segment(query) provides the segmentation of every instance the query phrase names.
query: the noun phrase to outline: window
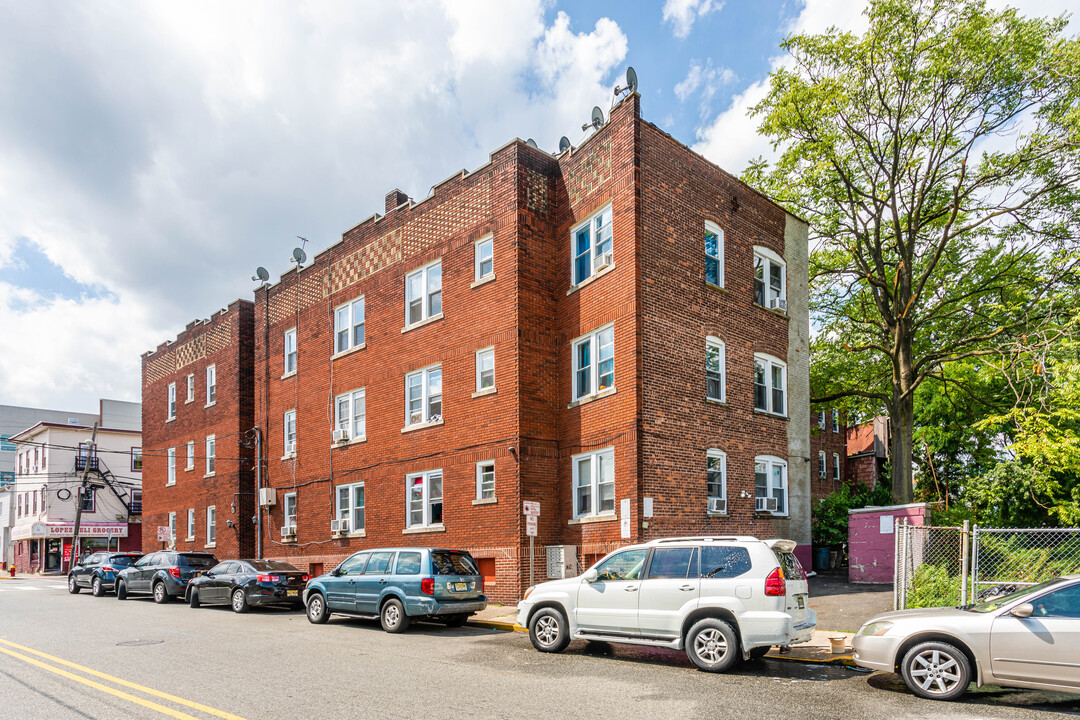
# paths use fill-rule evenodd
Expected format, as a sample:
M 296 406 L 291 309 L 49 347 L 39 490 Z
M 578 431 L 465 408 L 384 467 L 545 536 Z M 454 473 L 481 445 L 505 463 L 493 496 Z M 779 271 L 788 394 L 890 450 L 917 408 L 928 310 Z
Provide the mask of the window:
M 487 348 L 476 352 L 476 391 L 478 392 L 489 389 L 495 388 L 494 377 L 494 348 Z
M 187 526 L 186 541 L 193 541 L 195 538 L 195 511 L 193 508 L 187 510 Z
M 284 520 L 283 525 L 294 528 L 296 527 L 297 503 L 297 492 L 283 494 L 283 510 Z
M 348 432 L 347 439 L 360 439 L 366 437 L 366 390 L 362 388 L 336 397 L 336 430 Z
M 612 209 L 609 205 L 572 230 L 573 258 L 573 284 L 578 285 L 600 270 L 613 264 L 612 245 Z
M 748 550 L 744 547 L 736 547 L 717 545 L 706 545 L 701 547 L 700 571 L 702 577 L 717 578 L 722 579 L 733 578 L 746 573 L 752 569 L 752 564 Z
M 168 386 L 168 408 L 167 406 L 168 414 L 167 419 L 171 420 L 176 418 L 176 387 L 175 383 L 170 383 Z
M 187 381 L 187 385 L 186 402 L 193 402 L 195 398 L 195 385 L 194 374 L 189 374 L 186 379 Z
M 167 452 L 167 485 L 173 485 L 176 481 L 176 447 L 170 447 Z
M 819 455 L 818 459 L 819 463 L 819 477 L 825 478 L 827 473 L 827 466 L 826 451 L 819 451 Z
M 689 577 L 692 569 L 695 578 L 697 574 L 697 562 L 695 556 L 696 548 L 690 547 L 675 548 L 658 548 L 654 550 L 649 566 L 648 579 L 685 579 Z
M 766 501 L 770 498 L 776 499 L 774 514 L 787 515 L 787 463 L 782 459 L 770 456 L 762 456 L 755 459 L 755 494 L 758 510 L 769 510 L 769 505 Z
M 1073 585 L 1037 598 L 1030 603 L 1035 607 L 1031 617 L 1047 617 L 1080 618 L 1080 585 Z
M 363 482 L 354 484 L 338 486 L 336 492 L 336 516 L 338 520 L 348 521 L 348 529 L 350 533 L 362 532 L 365 528 L 365 499 Z
M 406 426 L 429 422 L 435 422 L 442 419 L 442 384 L 441 365 L 437 365 L 406 375 Z
M 297 332 L 296 327 L 285 331 L 283 340 L 284 350 L 283 374 L 288 375 L 296 372 L 297 368 Z
M 175 512 L 170 512 L 168 516 L 169 538 L 170 536 L 169 545 L 171 547 L 175 546 L 176 536 L 177 538 L 176 529 L 176 523 L 177 521 Z
M 476 242 L 474 247 L 475 265 L 475 276 L 474 280 L 477 281 L 494 275 L 493 262 L 493 238 L 489 236 Z
M 187 444 L 187 457 L 185 469 L 189 471 L 194 469 L 195 461 L 195 442 L 190 440 Z
M 476 464 L 476 500 L 491 500 L 495 499 L 495 466 L 493 461 L 483 461 Z
M 840 433 L 840 413 L 838 409 L 832 409 L 832 427 L 834 433 Z
M 573 345 L 573 400 L 577 400 L 612 387 L 614 383 L 614 329 L 612 324 L 575 341 Z
M 725 380 L 726 364 L 726 349 L 724 343 L 717 338 L 709 336 L 706 341 L 706 383 L 707 399 L 722 402 L 726 401 L 726 384 Z
M 296 451 L 297 430 L 296 425 L 296 410 L 285 411 L 283 418 L 283 428 L 284 456 L 288 457 L 295 455 Z
M 365 344 L 365 297 L 362 296 L 335 309 L 334 321 L 335 327 L 335 341 L 334 352 L 338 354 Z
M 407 476 L 407 528 L 441 525 L 443 521 L 443 515 L 442 470 L 436 470 Z
M 780 256 L 766 248 L 754 246 L 754 303 L 768 308 L 786 310 L 786 266 Z
M 23 517 L 23 494 L 17 494 L 17 517 Z
M 38 490 L 34 490 L 32 493 L 33 511 L 34 515 L 38 513 Z M 80 497 L 82 497 L 84 493 L 80 492 Z M 83 503 L 85 507 L 85 498 Z
M 215 506 L 209 506 L 206 511 L 207 523 L 207 527 L 206 534 L 207 538 L 206 542 L 207 546 L 216 544 L 216 510 Z
M 648 549 L 642 549 L 632 549 L 616 553 L 600 563 L 597 567 L 597 580 L 602 582 L 611 581 L 640 580 Z
M 610 513 L 614 513 L 615 504 L 614 481 L 614 452 L 612 447 L 601 450 L 574 456 L 572 460 L 572 478 L 574 490 L 574 518 Z
M 399 552 L 396 565 L 396 574 L 419 574 L 421 565 L 421 554 L 417 552 Z
M 406 326 L 413 325 L 441 314 L 442 308 L 441 288 L 442 282 L 441 259 L 406 276 L 405 282 L 406 288 Z
M 211 475 L 215 473 L 216 447 L 216 439 L 214 435 L 206 437 L 206 474 Z
M 132 447 L 130 451 L 131 458 L 130 459 L 130 470 L 136 472 L 141 472 L 142 468 L 142 452 L 141 447 Z
M 130 491 L 130 510 L 131 514 L 141 514 L 142 510 L 142 489 L 134 489 Z
M 726 453 L 716 449 L 708 449 L 707 454 L 707 512 L 726 513 Z
M 717 224 L 705 221 L 705 276 L 706 282 L 719 287 L 724 287 L 724 232 Z
M 216 401 L 216 365 L 209 365 L 206 370 L 206 405 L 213 405 Z
M 822 410 L 818 412 L 818 427 L 823 430 L 825 429 L 826 425 L 826 411 Z
M 833 475 L 832 479 L 838 482 L 841 478 L 840 461 L 840 455 L 834 452 L 833 456 Z
M 754 376 L 755 396 L 755 409 L 777 415 L 785 416 L 786 402 L 786 364 L 770 356 L 764 355 L 755 355 L 755 372 Z

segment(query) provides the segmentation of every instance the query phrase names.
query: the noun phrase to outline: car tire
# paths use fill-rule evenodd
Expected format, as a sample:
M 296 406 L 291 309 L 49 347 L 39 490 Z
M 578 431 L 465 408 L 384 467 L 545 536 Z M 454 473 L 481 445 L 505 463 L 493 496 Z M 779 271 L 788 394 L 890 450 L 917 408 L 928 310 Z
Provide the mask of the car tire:
M 380 612 L 380 620 L 383 630 L 389 633 L 401 633 L 407 630 L 410 624 L 410 619 L 406 614 L 401 601 L 396 598 L 390 598 L 385 603 Z
M 914 694 L 922 698 L 938 700 L 955 700 L 966 692 L 972 677 L 970 663 L 965 653 L 951 644 L 935 641 L 927 641 L 912 647 L 905 655 L 901 665 L 901 674 L 905 683 Z
M 198 591 L 196 588 L 192 588 L 189 592 L 189 596 L 188 601 L 189 607 L 194 609 L 199 608 L 201 604 Z
M 318 592 L 313 592 L 308 598 L 306 611 L 307 619 L 314 624 L 322 624 L 327 622 L 330 614 L 328 610 L 324 596 Z
M 127 600 L 127 592 L 126 585 L 123 581 L 117 580 L 116 585 L 116 595 L 119 600 Z
M 464 625 L 470 616 L 468 613 L 460 613 L 447 616 L 444 617 L 444 621 L 447 626 L 456 628 Z
M 530 618 L 528 626 L 530 639 L 534 647 L 540 652 L 558 653 L 565 649 L 570 641 L 568 623 L 566 617 L 558 608 L 547 607 L 539 610 Z
M 771 649 L 771 646 L 767 646 L 763 647 L 758 647 L 752 648 L 749 652 L 749 658 L 751 661 L 755 661 L 763 659 Z
M 70 594 L 78 594 L 81 589 L 78 585 L 74 575 L 70 574 L 68 577 L 67 589 Z
M 153 598 L 156 604 L 167 604 L 171 599 L 167 589 L 163 581 L 156 581 L 153 586 Z
M 231 599 L 231 605 L 234 612 L 239 613 L 246 613 L 250 608 L 246 595 L 246 593 L 243 588 L 237 588 L 232 592 Z
M 100 577 L 96 576 L 92 580 L 91 585 L 91 589 L 93 597 L 101 597 L 105 595 L 105 591 L 101 581 Z
M 740 658 L 738 635 L 728 622 L 714 618 L 705 618 L 695 623 L 687 634 L 685 644 L 686 654 L 693 664 L 701 670 L 708 672 L 724 672 L 733 667 Z

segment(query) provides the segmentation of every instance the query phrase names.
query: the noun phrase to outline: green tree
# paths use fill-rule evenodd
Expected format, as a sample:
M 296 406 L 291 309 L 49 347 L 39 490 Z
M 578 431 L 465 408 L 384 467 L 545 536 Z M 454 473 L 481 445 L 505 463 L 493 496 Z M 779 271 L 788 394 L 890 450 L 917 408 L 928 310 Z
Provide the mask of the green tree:
M 814 402 L 856 399 L 868 410 L 888 412 L 891 425 L 894 501 L 911 502 L 915 394 L 920 385 L 955 361 L 990 354 L 1054 281 L 1044 276 L 1047 253 L 1078 236 L 1077 181 L 1080 176 L 1080 92 L 1075 68 L 1080 66 L 1080 41 L 1063 36 L 1066 19 L 1026 19 L 1013 10 L 993 11 L 977 0 L 870 0 L 867 31 L 861 36 L 834 30 L 822 35 L 797 35 L 783 41 L 792 62 L 772 73 L 768 96 L 752 111 L 781 154 L 773 168 L 760 161 L 748 168 L 745 179 L 808 221 L 811 228 L 811 309 L 818 333 L 812 347 Z

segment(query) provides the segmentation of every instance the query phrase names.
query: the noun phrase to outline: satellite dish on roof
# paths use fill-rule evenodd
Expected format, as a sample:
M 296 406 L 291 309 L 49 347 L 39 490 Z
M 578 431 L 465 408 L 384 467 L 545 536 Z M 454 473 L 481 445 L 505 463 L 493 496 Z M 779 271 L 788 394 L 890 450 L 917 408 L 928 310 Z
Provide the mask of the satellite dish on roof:
M 599 106 L 594 106 L 591 114 L 591 118 L 590 122 L 583 124 L 582 129 L 583 131 L 587 130 L 590 126 L 598 130 L 604 123 L 604 116 L 602 111 Z
M 626 85 L 624 88 L 617 85 L 614 90 L 614 94 L 617 98 L 622 93 L 628 90 L 630 95 L 637 91 L 638 84 L 638 80 L 636 72 L 632 67 L 628 67 L 626 73 Z
M 267 270 L 263 267 L 259 266 L 256 271 L 256 275 L 252 277 L 252 281 L 267 282 L 269 279 L 269 274 Z
M 298 266 L 303 264 L 307 260 L 306 252 L 302 248 L 296 247 L 298 248 L 294 248 L 292 255 L 292 261 L 297 263 Z
M 566 136 L 561 136 L 559 143 L 559 153 L 565 152 L 567 150 L 572 146 L 569 140 Z
M 538 149 L 537 143 L 536 143 L 534 139 L 530 138 L 526 141 L 527 145 L 533 148 Z

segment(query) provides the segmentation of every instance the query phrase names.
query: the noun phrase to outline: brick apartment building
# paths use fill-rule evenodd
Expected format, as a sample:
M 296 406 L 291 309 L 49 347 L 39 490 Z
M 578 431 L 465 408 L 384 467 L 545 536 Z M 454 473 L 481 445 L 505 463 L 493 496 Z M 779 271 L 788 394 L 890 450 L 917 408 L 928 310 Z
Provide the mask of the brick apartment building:
M 818 500 L 838 490 L 848 478 L 847 467 L 847 447 L 848 429 L 845 416 L 839 408 L 823 407 L 814 409 L 811 415 L 810 442 L 812 463 L 811 476 L 811 499 Z
M 554 157 L 517 140 L 500 147 L 480 169 L 453 175 L 418 203 L 396 190 L 387 195 L 385 213 L 367 218 L 307 264 L 256 291 L 253 318 L 253 424 L 260 428 L 265 463 L 259 475 L 259 553 L 320 573 L 364 547 L 414 545 L 463 547 L 479 560 L 491 599 L 514 601 L 529 582 L 528 542 L 522 500 L 541 504 L 533 566 L 536 580 L 568 572 L 623 544 L 677 534 L 744 533 L 809 542 L 810 452 L 808 373 L 807 226 L 641 118 L 638 95 L 630 95 L 614 108 L 611 119 L 581 145 Z M 146 446 L 166 448 L 211 434 L 243 434 L 243 422 L 210 430 L 204 423 L 223 414 L 227 387 L 219 386 L 217 408 L 166 424 L 167 387 L 213 362 L 239 378 L 243 353 L 226 343 L 216 356 L 177 352 L 221 321 L 217 316 L 143 359 Z M 212 483 L 179 477 L 176 488 L 166 488 L 162 456 L 145 463 L 147 524 L 190 506 L 222 482 L 220 461 Z M 240 469 L 214 499 L 253 487 Z

